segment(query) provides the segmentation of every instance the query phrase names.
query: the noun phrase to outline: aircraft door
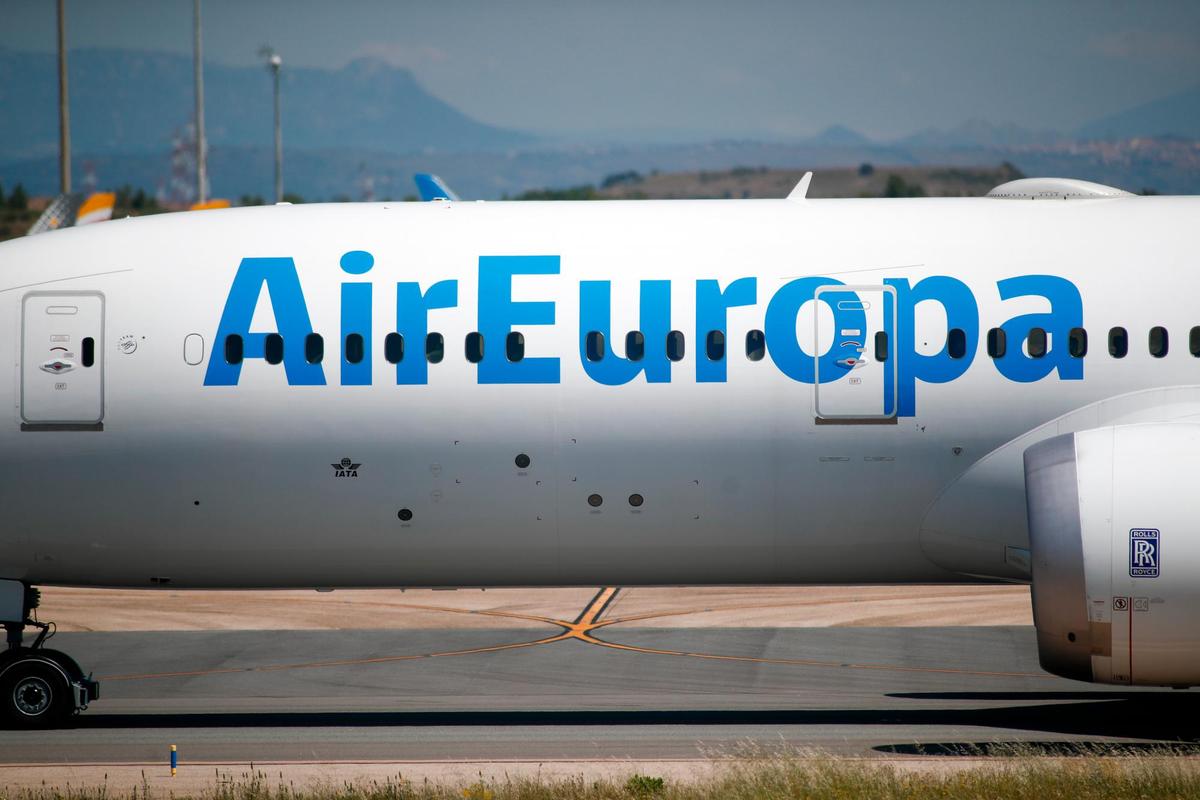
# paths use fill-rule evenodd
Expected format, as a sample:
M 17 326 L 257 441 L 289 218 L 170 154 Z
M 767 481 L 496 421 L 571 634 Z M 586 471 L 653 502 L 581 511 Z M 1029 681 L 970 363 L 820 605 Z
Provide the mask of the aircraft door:
M 853 286 L 831 285 L 818 288 L 815 294 L 815 409 L 818 422 L 835 423 L 839 422 L 894 421 L 896 413 L 895 289 L 888 286 Z
M 95 427 L 102 422 L 104 398 L 103 296 L 98 293 L 36 292 L 24 296 L 22 309 L 21 397 L 20 402 L 23 427 L 62 426 Z

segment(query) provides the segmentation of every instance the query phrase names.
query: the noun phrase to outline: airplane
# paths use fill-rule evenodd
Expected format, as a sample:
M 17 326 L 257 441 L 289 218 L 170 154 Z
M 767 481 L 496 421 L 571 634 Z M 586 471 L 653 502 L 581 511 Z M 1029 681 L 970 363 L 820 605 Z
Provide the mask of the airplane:
M 446 184 L 439 176 L 429 173 L 415 173 L 414 180 L 418 189 L 419 196 L 422 201 L 444 200 L 459 201 L 460 197 L 452 190 Z
M 1199 197 L 1144 197 L 1069 178 L 1020 179 L 979 198 L 807 200 L 807 177 L 786 200 L 284 204 L 122 220 L 0 244 L 0 349 L 11 368 L 0 381 L 0 400 L 10 411 L 0 429 L 0 613 L 10 646 L 0 661 L 0 709 L 12 726 L 57 726 L 98 698 L 98 685 L 71 656 L 44 646 L 48 622 L 36 619 L 38 585 L 218 589 L 638 585 L 1031 583 L 1040 662 L 1049 672 L 1081 681 L 1182 687 L 1200 683 L 1200 497 L 1190 486 L 1200 435 Z
M 60 194 L 53 199 L 28 231 L 27 236 L 67 227 L 85 225 L 110 220 L 115 206 L 116 194 L 109 192 L 95 192 L 90 194 L 76 193 Z

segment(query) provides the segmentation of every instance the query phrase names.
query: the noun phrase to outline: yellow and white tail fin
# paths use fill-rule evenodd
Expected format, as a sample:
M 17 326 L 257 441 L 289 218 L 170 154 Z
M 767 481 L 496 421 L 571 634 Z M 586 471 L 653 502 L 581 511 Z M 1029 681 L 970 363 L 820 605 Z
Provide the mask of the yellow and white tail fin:
M 74 223 L 76 226 L 110 220 L 112 217 L 115 204 L 115 194 L 110 192 L 98 192 L 90 195 L 83 203 L 79 209 Z

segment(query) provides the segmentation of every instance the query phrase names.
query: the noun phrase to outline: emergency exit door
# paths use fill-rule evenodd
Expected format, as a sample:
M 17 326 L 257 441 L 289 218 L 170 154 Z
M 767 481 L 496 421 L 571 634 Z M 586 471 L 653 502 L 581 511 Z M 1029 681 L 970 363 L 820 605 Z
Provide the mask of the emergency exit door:
M 103 296 L 98 293 L 35 292 L 25 296 L 22 307 L 21 412 L 24 428 L 36 428 L 40 426 L 74 426 L 92 429 L 102 423 L 104 408 L 104 354 L 103 339 L 104 317 Z
M 896 413 L 895 290 L 889 286 L 853 286 L 832 285 L 819 287 L 815 293 L 815 409 L 818 420 L 826 422 L 894 421 Z

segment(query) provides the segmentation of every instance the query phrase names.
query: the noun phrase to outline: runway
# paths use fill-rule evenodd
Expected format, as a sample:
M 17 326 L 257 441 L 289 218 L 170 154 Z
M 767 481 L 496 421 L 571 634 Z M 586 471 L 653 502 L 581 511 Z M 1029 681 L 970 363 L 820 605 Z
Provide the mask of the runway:
M 760 628 L 646 627 L 652 614 L 605 617 L 618 589 L 604 589 L 572 620 L 496 611 L 442 609 L 447 613 L 506 617 L 515 626 L 405 630 L 203 631 L 63 633 L 52 644 L 78 657 L 101 681 L 103 697 L 68 730 L 37 732 L 0 731 L 0 751 L 6 764 L 60 763 L 129 764 L 160 762 L 166 743 L 177 744 L 188 764 L 405 761 L 671 760 L 736 754 L 742 747 L 787 745 L 847 755 L 992 753 L 1012 742 L 1036 743 L 1053 751 L 1079 743 L 1122 743 L 1143 749 L 1164 742 L 1189 742 L 1200 735 L 1193 693 L 1096 687 L 1053 678 L 1038 669 L 1032 628 L 1021 626 L 902 628 Z

